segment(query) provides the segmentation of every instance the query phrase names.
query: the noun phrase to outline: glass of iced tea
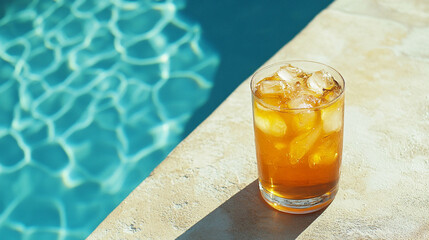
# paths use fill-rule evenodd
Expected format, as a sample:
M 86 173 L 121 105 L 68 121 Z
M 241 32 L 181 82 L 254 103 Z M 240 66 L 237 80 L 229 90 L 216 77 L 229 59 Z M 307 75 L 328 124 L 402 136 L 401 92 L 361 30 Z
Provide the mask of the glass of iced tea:
M 277 63 L 260 68 L 252 77 L 251 82 L 254 128 L 260 191 L 264 200 L 275 209 L 285 212 L 297 214 L 303 214 L 313 212 L 323 208 L 330 204 L 336 195 L 340 174 L 340 168 L 342 156 L 344 105 L 344 79 L 336 70 L 324 64 L 310 61 L 289 61 Z

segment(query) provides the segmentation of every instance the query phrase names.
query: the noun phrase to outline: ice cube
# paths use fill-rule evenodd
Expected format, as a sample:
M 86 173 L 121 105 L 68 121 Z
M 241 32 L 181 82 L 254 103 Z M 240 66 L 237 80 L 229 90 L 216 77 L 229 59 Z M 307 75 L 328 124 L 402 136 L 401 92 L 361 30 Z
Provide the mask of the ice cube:
M 293 84 L 297 81 L 295 77 L 296 76 L 294 76 L 290 73 L 287 71 L 283 69 L 282 69 L 277 72 L 277 73 L 280 78 L 288 84 L 290 85 Z
M 285 82 L 281 80 L 276 80 L 266 79 L 261 81 L 257 83 L 257 88 L 260 92 L 259 93 L 263 95 L 270 94 L 279 94 L 283 95 L 287 87 Z
M 293 119 L 293 125 L 295 130 L 300 131 L 306 131 L 311 129 L 315 126 L 317 118 L 317 114 L 315 111 L 309 110 L 305 110 L 307 111 L 304 111 L 294 114 Z
M 331 91 L 327 92 L 324 96 L 324 100 L 325 98 L 326 102 L 330 102 L 334 100 L 335 98 L 339 96 L 339 92 L 337 91 Z
M 310 108 L 317 106 L 320 100 L 315 97 L 316 96 L 306 95 L 300 95 L 296 97 L 291 99 L 288 103 L 289 108 L 299 109 Z
M 322 71 L 317 71 L 312 74 L 307 80 L 307 87 L 318 95 L 322 95 L 324 89 L 330 89 L 334 87 L 335 86 L 335 82 L 333 78 L 328 72 Z
M 343 101 L 339 101 L 326 108 L 321 110 L 321 117 L 323 124 L 323 130 L 327 133 L 333 132 L 340 131 L 343 123 L 343 116 L 342 107 Z
M 331 137 L 324 138 L 323 143 L 317 147 L 315 151 L 310 155 L 308 159 L 308 163 L 310 168 L 315 168 L 322 165 L 329 165 L 333 163 L 337 160 L 339 155 L 337 151 L 338 149 L 338 143 L 336 140 L 336 136 L 329 136 Z
M 337 160 L 338 156 L 338 153 L 325 151 L 326 152 L 318 152 L 310 155 L 308 162 L 310 168 L 315 168 L 322 165 L 329 165 L 333 163 Z
M 303 70 L 297 67 L 295 67 L 289 64 L 286 65 L 280 68 L 283 70 L 285 70 L 291 74 L 295 77 L 302 77 L 300 76 L 304 73 Z
M 340 85 L 335 81 L 334 80 L 334 84 L 335 86 L 328 90 L 325 90 L 323 95 L 324 101 L 325 102 L 330 102 L 334 100 L 339 96 L 341 95 L 342 91 L 342 89 Z
M 321 126 L 317 125 L 315 128 L 305 133 L 298 136 L 293 139 L 292 140 L 290 144 L 290 150 L 289 155 L 291 164 L 297 164 L 312 147 L 321 133 Z
M 277 73 L 278 76 L 288 84 L 291 85 L 295 84 L 296 82 L 301 80 L 300 77 L 301 79 L 304 75 L 302 70 L 289 64 L 288 65 L 281 67 L 279 71 Z
M 281 137 L 285 135 L 287 130 L 287 126 L 283 119 L 276 112 L 267 110 L 269 111 L 262 110 L 265 108 L 260 105 L 261 104 L 255 103 L 254 118 L 255 125 L 263 132 L 270 135 L 277 137 Z

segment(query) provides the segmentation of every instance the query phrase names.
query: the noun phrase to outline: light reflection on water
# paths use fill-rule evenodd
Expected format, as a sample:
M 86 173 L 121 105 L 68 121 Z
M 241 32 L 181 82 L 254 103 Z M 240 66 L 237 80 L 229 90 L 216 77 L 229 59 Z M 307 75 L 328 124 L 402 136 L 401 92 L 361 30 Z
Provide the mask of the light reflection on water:
M 68 0 L 22 0 L 9 3 L 0 24 L 0 188 L 4 190 L 0 197 L 0 236 L 10 239 L 81 239 L 87 236 L 100 222 L 166 155 L 179 142 L 184 125 L 195 110 L 206 101 L 212 86 L 212 80 L 219 61 L 218 55 L 200 40 L 201 32 L 197 24 L 184 20 L 178 11 L 186 5 L 184 1 Z

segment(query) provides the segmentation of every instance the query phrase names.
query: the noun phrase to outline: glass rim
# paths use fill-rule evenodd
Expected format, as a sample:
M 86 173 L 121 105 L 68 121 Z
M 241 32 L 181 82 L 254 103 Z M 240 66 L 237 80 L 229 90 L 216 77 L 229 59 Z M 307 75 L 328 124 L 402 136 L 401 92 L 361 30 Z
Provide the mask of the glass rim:
M 345 90 L 345 81 L 343 77 L 337 70 L 330 66 L 326 64 L 320 62 L 308 60 L 283 60 L 285 61 L 280 61 L 268 64 L 269 65 L 264 65 L 259 68 L 253 73 L 251 77 L 250 86 L 253 98 L 257 100 L 263 106 L 272 110 L 284 112 L 291 111 L 298 111 L 313 110 L 322 109 L 328 107 L 336 102 L 343 97 Z M 328 102 L 319 106 L 306 108 L 287 108 L 277 107 L 273 105 L 266 103 L 261 99 L 255 95 L 255 90 L 253 86 L 255 79 L 256 75 L 261 72 L 261 71 L 275 66 L 275 65 L 290 64 L 292 65 L 294 63 L 308 63 L 321 65 L 333 71 L 339 75 L 342 86 L 340 94 L 335 98 Z M 336 81 L 338 79 L 334 78 Z

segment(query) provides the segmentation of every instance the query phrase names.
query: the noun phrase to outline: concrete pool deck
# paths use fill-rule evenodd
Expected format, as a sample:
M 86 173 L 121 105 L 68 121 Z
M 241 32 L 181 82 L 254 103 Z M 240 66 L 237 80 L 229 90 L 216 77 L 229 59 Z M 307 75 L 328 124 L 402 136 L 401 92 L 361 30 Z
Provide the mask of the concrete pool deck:
M 429 239 L 429 1 L 404 1 L 382 0 L 337 0 L 319 15 L 299 34 L 267 62 L 271 63 L 279 60 L 304 59 L 323 62 L 337 69 L 346 80 L 346 104 L 343 161 L 340 189 L 334 202 L 324 210 L 308 215 L 295 216 L 278 212 L 267 206 L 259 196 L 257 184 L 257 174 L 253 135 L 249 79 L 245 81 L 193 132 L 108 216 L 87 239 L 319 239 Z

